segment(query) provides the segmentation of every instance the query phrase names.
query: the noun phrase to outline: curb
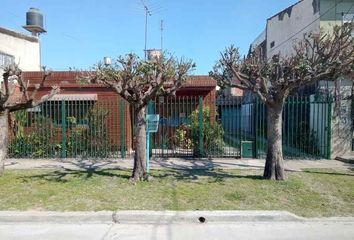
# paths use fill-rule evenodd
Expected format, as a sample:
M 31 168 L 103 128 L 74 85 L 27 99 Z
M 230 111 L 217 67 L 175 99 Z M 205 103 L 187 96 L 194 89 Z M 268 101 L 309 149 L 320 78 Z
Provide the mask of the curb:
M 0 211 L 0 224 L 23 223 L 55 223 L 60 224 L 81 223 L 90 224 L 110 224 L 114 223 L 123 224 L 153 224 L 200 223 L 231 223 L 284 222 L 341 222 L 354 223 L 354 217 L 342 217 L 320 218 L 303 218 L 286 211 L 111 211 L 89 212 L 43 212 L 27 211 L 23 212 L 11 211 Z
M 33 223 L 40 222 L 65 223 L 120 223 L 122 224 L 137 223 L 147 224 L 152 223 L 158 224 L 181 223 L 229 222 L 257 222 L 288 221 L 304 221 L 305 219 L 285 211 L 123 211 L 79 212 L 36 212 L 30 211 L 26 212 L 4 211 L 0 213 L 0 223 L 6 223 L 29 222 Z
M 182 223 L 205 223 L 212 222 L 210 223 L 235 222 L 267 222 L 282 221 L 280 222 L 289 221 L 304 221 L 305 219 L 285 211 L 117 211 L 113 216 L 114 222 L 121 223 L 150 223 L 159 224 Z
M 79 223 L 83 222 L 88 223 L 112 223 L 112 218 L 113 212 L 109 211 L 93 212 L 50 212 L 44 211 L 46 212 L 28 211 L 21 212 L 13 211 L 0 211 L 0 223 L 7 223 L 28 222 L 35 223 L 39 222 L 54 223 Z

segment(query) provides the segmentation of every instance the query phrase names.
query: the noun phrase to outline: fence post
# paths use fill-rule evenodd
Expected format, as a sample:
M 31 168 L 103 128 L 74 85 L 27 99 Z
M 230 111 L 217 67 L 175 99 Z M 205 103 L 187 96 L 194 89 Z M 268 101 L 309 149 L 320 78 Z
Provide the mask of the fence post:
M 149 156 L 151 159 L 153 152 L 153 146 L 154 140 L 153 142 L 154 137 L 154 133 L 150 132 L 152 133 L 148 133 L 149 141 Z M 146 112 L 147 110 L 146 114 L 155 114 L 154 102 L 151 99 L 148 103 L 148 106 Z
M 199 98 L 199 156 L 202 157 L 204 156 L 204 134 L 203 117 L 203 98 L 201 95 Z
M 255 101 L 253 107 L 254 105 L 253 114 L 253 118 L 254 134 L 254 153 L 253 153 L 255 158 L 258 158 L 258 149 L 257 138 L 258 118 L 258 97 L 256 97 Z
M 328 103 L 328 107 L 327 126 L 327 159 L 331 159 L 331 155 L 332 149 L 331 150 L 332 144 L 331 146 L 332 129 L 332 98 L 330 97 L 327 98 Z
M 125 106 L 124 99 L 120 97 L 120 116 L 121 134 L 120 138 L 121 136 L 120 142 L 121 142 L 120 146 L 121 156 L 123 158 L 125 158 L 126 154 L 125 143 Z
M 66 111 L 65 100 L 61 100 L 61 113 L 62 131 L 62 140 L 61 153 L 61 157 L 64 158 L 66 157 L 66 124 Z

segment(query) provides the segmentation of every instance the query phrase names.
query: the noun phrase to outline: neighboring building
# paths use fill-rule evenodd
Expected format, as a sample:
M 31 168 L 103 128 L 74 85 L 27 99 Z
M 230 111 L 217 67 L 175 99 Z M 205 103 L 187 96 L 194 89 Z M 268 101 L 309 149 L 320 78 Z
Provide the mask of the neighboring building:
M 335 24 L 344 24 L 353 20 L 354 16 L 354 0 L 302 0 L 269 18 L 267 20 L 265 31 L 258 36 L 250 46 L 250 52 L 252 52 L 258 48 L 262 49 L 261 53 L 264 58 L 270 58 L 274 55 L 279 53 L 284 56 L 292 54 L 294 43 L 302 39 L 305 33 L 314 32 L 320 32 L 320 30 L 329 31 Z
M 266 30 L 265 30 L 251 43 L 248 54 L 249 56 L 251 53 L 255 53 L 259 54 L 259 55 L 261 59 L 265 59 L 267 54 L 266 37 Z
M 40 51 L 40 43 L 37 37 L 27 35 L 4 28 L 0 27 L 0 73 L 1 75 L 0 80 L 1 83 L 2 79 L 2 69 L 6 66 L 11 63 L 17 63 L 22 71 L 40 71 L 41 66 Z
M 250 46 L 249 54 L 257 54 L 264 59 L 269 59 L 276 54 L 284 56 L 290 56 L 294 50 L 294 44 L 303 39 L 305 33 L 315 32 L 319 33 L 321 30 L 325 32 L 330 32 L 334 25 L 345 24 L 349 22 L 353 22 L 354 16 L 354 0 L 302 0 L 267 19 L 266 28 L 253 42 Z M 352 101 L 347 99 L 351 94 L 352 85 L 351 76 L 346 79 L 341 80 L 340 87 L 341 85 L 340 107 L 337 106 L 338 112 L 334 113 L 332 123 L 332 157 L 339 155 L 347 154 L 352 150 L 353 128 L 353 118 L 351 112 Z M 320 93 L 329 94 L 334 94 L 334 84 L 330 81 L 320 81 L 314 85 L 307 87 L 298 92 L 302 95 L 311 95 Z M 314 123 L 317 116 L 315 112 L 310 112 L 310 117 Z M 312 128 L 316 134 L 316 123 Z M 328 111 L 327 108 L 322 111 Z
M 227 96 L 231 96 L 238 97 L 243 96 L 244 92 L 243 90 L 238 88 L 232 87 L 233 88 L 228 87 L 228 88 L 223 89 L 221 94 L 226 97 Z

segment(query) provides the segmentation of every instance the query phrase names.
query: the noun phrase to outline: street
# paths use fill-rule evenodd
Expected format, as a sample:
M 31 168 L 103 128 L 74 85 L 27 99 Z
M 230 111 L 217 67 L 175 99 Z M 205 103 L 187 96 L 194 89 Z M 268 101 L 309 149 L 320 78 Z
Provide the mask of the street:
M 13 239 L 20 240 L 24 239 L 29 240 L 49 240 L 102 239 L 110 239 L 114 240 L 119 239 L 136 240 L 140 239 L 149 240 L 161 240 L 159 239 L 173 240 L 204 239 L 202 240 L 221 239 L 315 239 L 354 239 L 354 222 L 338 221 L 308 221 L 304 222 L 241 222 L 233 223 L 229 222 L 223 223 L 184 223 L 162 224 L 118 224 L 90 224 L 26 223 L 0 223 L 0 240 L 7 240 Z

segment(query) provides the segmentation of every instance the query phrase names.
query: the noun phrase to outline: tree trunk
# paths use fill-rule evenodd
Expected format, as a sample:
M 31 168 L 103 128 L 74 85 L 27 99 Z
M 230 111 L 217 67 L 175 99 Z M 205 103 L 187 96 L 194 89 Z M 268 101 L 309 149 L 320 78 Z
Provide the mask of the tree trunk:
M 8 122 L 9 114 L 8 110 L 4 110 L 6 111 L 0 112 L 0 176 L 2 176 L 4 171 L 4 162 L 7 156 L 8 146 L 8 126 L 9 128 Z
M 263 178 L 267 179 L 278 180 L 285 180 L 286 178 L 284 170 L 283 156 L 282 147 L 282 118 L 283 104 L 275 104 L 277 105 L 268 106 L 267 127 L 267 144 L 268 146 Z
M 132 178 L 135 181 L 147 180 L 146 161 L 146 122 L 145 117 L 146 107 L 144 107 L 139 110 L 136 110 L 135 114 L 136 118 L 135 131 L 135 139 L 136 137 L 135 146 L 134 167 L 133 171 Z

